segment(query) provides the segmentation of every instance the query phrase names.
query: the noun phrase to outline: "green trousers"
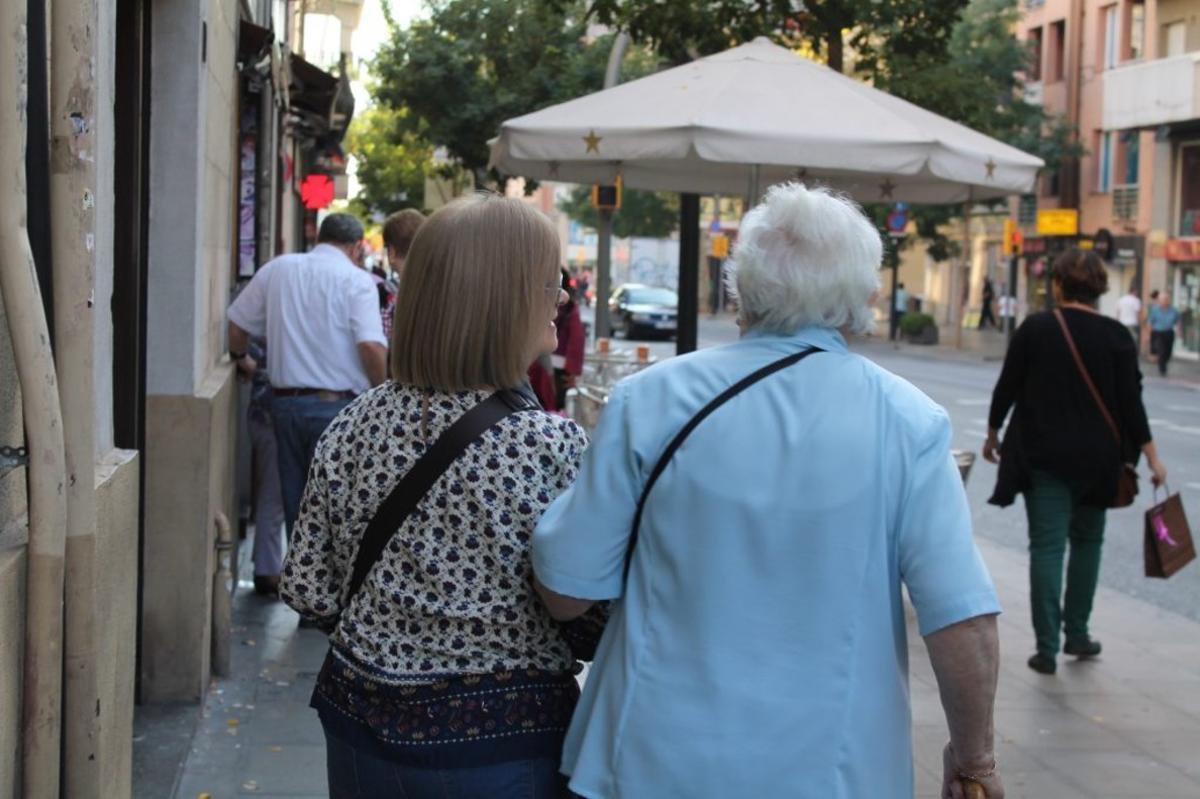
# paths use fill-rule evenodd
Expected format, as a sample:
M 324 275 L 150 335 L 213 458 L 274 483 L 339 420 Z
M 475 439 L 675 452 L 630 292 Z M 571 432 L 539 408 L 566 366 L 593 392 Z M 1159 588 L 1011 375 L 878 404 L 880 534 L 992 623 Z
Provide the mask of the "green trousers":
M 1088 623 L 1098 580 L 1106 515 L 1105 509 L 1080 504 L 1081 486 L 1071 484 L 1043 471 L 1034 470 L 1031 485 L 1024 495 L 1029 528 L 1031 611 L 1038 652 L 1052 658 L 1059 652 L 1062 632 L 1070 640 L 1088 638 Z M 1063 594 L 1063 564 L 1068 542 L 1071 548 L 1066 570 L 1065 600 Z

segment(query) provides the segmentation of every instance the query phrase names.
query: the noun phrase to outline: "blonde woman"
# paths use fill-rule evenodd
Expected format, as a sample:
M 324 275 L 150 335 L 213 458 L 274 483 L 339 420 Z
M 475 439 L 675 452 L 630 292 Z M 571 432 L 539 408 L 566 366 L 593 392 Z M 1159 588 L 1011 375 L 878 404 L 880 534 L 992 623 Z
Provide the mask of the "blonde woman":
M 528 548 L 531 533 L 547 505 L 572 482 L 587 439 L 572 421 L 529 409 L 507 415 L 473 439 L 429 487 L 399 526 L 386 530 L 386 541 L 357 589 L 352 578 L 384 500 L 456 422 L 490 402 L 493 394 L 522 385 L 529 362 L 556 348 L 560 245 L 550 221 L 518 200 L 482 194 L 457 201 L 432 215 L 413 240 L 393 324 L 390 381 L 360 397 L 335 420 L 319 442 L 282 579 L 281 595 L 298 612 L 329 630 L 331 647 L 312 696 L 326 733 L 330 796 L 475 797 L 525 799 L 566 795 L 558 770 L 562 739 L 578 696 L 568 644 L 532 590 Z

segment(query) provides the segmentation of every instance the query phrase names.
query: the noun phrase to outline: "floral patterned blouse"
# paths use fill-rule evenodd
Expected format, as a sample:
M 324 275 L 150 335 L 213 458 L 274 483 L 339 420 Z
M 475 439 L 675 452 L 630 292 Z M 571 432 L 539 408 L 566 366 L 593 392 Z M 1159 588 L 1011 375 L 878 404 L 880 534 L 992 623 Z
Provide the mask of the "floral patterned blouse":
M 575 422 L 543 412 L 522 412 L 505 418 L 472 444 L 439 479 L 390 542 L 347 609 L 342 606 L 360 539 L 379 504 L 422 454 L 460 416 L 488 396 L 488 392 L 436 393 L 388 382 L 361 395 L 334 420 L 317 445 L 282 576 L 281 595 L 301 615 L 327 621 L 342 615 L 330 638 L 333 647 L 372 670 L 393 677 L 417 678 L 529 668 L 568 671 L 574 662 L 560 632 L 531 587 L 529 537 L 548 504 L 573 482 L 587 439 Z

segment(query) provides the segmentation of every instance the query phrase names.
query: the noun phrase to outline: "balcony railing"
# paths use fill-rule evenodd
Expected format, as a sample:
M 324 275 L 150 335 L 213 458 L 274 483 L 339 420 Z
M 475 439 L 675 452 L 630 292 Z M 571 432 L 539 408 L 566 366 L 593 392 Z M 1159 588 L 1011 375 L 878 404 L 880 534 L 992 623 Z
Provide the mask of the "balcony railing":
M 1120 130 L 1155 126 L 1194 119 L 1200 116 L 1200 51 L 1177 56 L 1125 64 L 1102 72 L 1103 94 L 1102 127 L 1106 130 Z
M 1138 214 L 1139 189 L 1137 184 L 1115 185 L 1112 190 L 1113 215 L 1115 219 L 1126 221 L 1135 221 Z

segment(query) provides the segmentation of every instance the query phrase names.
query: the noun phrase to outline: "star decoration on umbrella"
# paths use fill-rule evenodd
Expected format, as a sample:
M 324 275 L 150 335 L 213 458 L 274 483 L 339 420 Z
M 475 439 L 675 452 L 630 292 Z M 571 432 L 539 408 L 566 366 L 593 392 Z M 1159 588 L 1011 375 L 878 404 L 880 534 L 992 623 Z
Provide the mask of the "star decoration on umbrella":
M 585 153 L 594 153 L 599 154 L 599 144 L 602 140 L 602 137 L 596 135 L 596 134 L 593 128 L 583 139 L 587 148 Z
M 559 174 L 560 162 L 555 160 L 553 160 L 548 162 L 548 166 L 549 174 L 551 178 L 558 178 Z
M 994 179 L 994 173 L 997 165 L 993 159 L 989 157 L 989 158 L 985 165 L 986 171 L 986 175 L 987 179 Z
M 896 185 L 888 178 L 886 178 L 880 185 L 881 199 L 886 199 L 888 200 L 893 199 L 893 195 Z

